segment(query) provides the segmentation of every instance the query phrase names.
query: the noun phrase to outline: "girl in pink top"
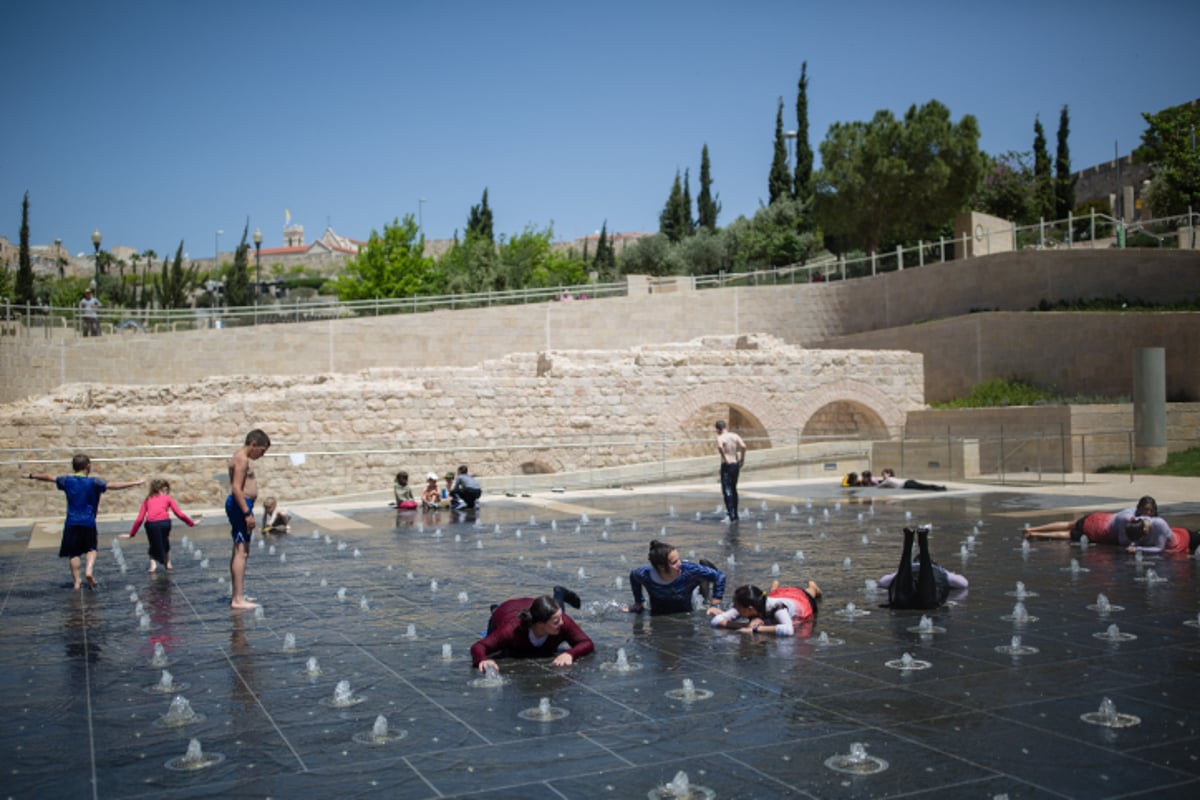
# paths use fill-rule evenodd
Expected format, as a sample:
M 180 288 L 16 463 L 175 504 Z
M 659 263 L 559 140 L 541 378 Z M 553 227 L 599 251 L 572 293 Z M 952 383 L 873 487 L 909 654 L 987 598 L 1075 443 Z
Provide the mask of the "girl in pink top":
M 150 564 L 148 571 L 152 573 L 156 571 L 158 563 L 162 563 L 168 571 L 172 570 L 170 558 L 170 543 L 169 536 L 171 528 L 170 512 L 190 527 L 195 526 L 195 521 L 182 512 L 170 494 L 170 483 L 164 479 L 156 478 L 151 481 L 148 497 L 141 504 L 138 516 L 126 538 L 133 538 L 141 525 L 145 522 Z

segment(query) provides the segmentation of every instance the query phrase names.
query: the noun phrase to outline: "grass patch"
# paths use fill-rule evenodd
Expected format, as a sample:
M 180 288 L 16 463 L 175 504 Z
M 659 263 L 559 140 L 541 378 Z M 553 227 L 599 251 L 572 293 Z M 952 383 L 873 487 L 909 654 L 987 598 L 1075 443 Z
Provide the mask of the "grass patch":
M 1128 398 L 1116 398 L 1077 396 L 1065 396 L 1052 388 L 1047 389 L 1036 386 L 1017 379 L 997 379 L 988 380 L 975 385 L 967 396 L 948 401 L 931 403 L 931 408 L 939 409 L 988 408 L 1018 406 L 1037 406 L 1128 402 Z
M 1200 477 L 1200 448 L 1193 448 L 1183 451 L 1169 454 L 1167 462 L 1163 465 L 1151 468 L 1134 468 L 1132 473 L 1143 475 L 1157 475 L 1187 477 Z M 1126 473 L 1130 472 L 1129 464 L 1108 466 L 1096 470 L 1102 473 Z

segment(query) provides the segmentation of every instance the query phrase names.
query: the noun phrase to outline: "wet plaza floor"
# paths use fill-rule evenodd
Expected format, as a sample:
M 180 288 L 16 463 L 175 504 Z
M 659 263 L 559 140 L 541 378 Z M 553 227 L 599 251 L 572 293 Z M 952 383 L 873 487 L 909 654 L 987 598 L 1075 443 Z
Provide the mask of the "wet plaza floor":
M 172 530 L 174 573 L 146 575 L 145 538 L 121 542 L 127 570 L 121 571 L 111 541 L 129 522 L 102 523 L 97 591 L 74 592 L 55 549 L 30 548 L 28 530 L 0 528 L 0 715 L 0 794 L 6 797 L 185 798 L 645 798 L 683 772 L 718 798 L 1125 797 L 1194 798 L 1200 790 L 1200 595 L 1196 559 L 1138 561 L 1118 549 L 1040 541 L 1023 553 L 1019 524 L 1048 520 L 1056 498 L 1009 492 L 872 492 L 866 496 L 797 481 L 758 485 L 742 493 L 751 514 L 734 531 L 719 518 L 716 492 L 678 489 L 538 498 L 487 497 L 477 518 L 398 518 L 390 509 L 362 507 L 300 518 L 290 534 L 254 542 L 246 587 L 263 605 L 262 614 L 229 610 L 228 528 L 217 518 Z M 652 537 L 672 542 L 685 559 L 708 558 L 728 573 L 726 601 L 739 583 L 770 584 L 775 566 L 784 585 L 817 580 L 826 598 L 812 635 L 787 640 L 712 630 L 702 613 L 656 617 L 624 614 L 630 569 L 643 563 Z M 596 652 L 563 669 L 542 661 L 502 661 L 503 686 L 476 687 L 468 650 L 485 626 L 490 603 L 548 592 L 557 583 L 578 591 L 584 608 L 569 611 L 596 643 Z M 934 558 L 972 583 L 929 617 L 942 633 L 914 633 L 922 612 L 892 611 L 865 584 L 896 568 L 903 526 L 931 522 Z M 857 743 L 889 766 L 880 773 L 849 776 L 824 764 Z M 1141 724 L 1116 729 L 1083 722 L 1106 697 Z M 168 770 L 194 740 L 220 762 L 201 770 Z M 175 728 L 162 722 L 176 696 L 184 698 L 198 718 Z M 545 698 L 566 717 L 533 722 L 519 715 Z M 1173 524 L 1200 525 L 1200 508 L 1162 508 Z M 1012 622 L 1017 581 L 1024 585 L 1028 622 Z M 382 714 L 393 740 L 361 743 Z M 907 653 L 929 668 L 899 671 L 886 665 Z M 1016 636 L 1037 652 L 1016 656 L 1000 651 Z M 1101 593 L 1121 609 L 1103 615 L 1089 608 Z M 356 703 L 343 706 L 330 702 L 343 680 Z M 685 678 L 706 698 L 676 699 Z M 1097 638 L 1113 625 L 1137 638 Z M 613 669 L 622 648 L 632 668 Z M 847 618 L 847 602 L 871 613 Z M 151 663 L 160 643 L 167 663 Z

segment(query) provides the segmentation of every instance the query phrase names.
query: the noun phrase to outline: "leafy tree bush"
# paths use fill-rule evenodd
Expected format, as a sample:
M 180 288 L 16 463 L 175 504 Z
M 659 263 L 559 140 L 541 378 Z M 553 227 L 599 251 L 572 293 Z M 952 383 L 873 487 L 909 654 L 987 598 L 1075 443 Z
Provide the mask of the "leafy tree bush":
M 982 155 L 985 164 L 980 184 L 969 202 L 972 208 L 997 217 L 1015 222 L 1019 225 L 1027 225 L 1037 221 L 1035 206 L 1034 176 L 1029 154 L 1010 151 L 996 156 Z
M 1057 396 L 1054 392 L 1038 388 L 1015 378 L 1002 380 L 998 378 L 985 381 L 974 386 L 970 393 L 965 397 L 941 403 L 931 403 L 933 408 L 979 408 L 1054 404 Z
M 373 229 L 367 244 L 354 259 L 347 263 L 341 275 L 329 283 L 331 288 L 341 301 L 378 298 L 392 298 L 435 293 L 439 287 L 433 260 L 423 255 L 424 242 L 414 218 L 410 214 L 385 226 L 382 235 Z
M 687 267 L 677 249 L 673 247 L 667 237 L 662 233 L 641 238 L 623 250 L 619 258 L 621 274 L 641 274 L 655 276 L 678 275 L 687 274 Z
M 930 239 L 964 207 L 976 190 L 983 165 L 978 149 L 979 129 L 974 116 L 964 115 L 958 123 L 951 123 L 949 109 L 934 99 L 922 106 L 912 105 L 900 121 L 887 110 L 878 111 L 870 122 L 834 123 L 820 147 L 823 165 L 815 180 L 817 220 L 822 230 L 841 248 L 878 252 L 882 242 Z

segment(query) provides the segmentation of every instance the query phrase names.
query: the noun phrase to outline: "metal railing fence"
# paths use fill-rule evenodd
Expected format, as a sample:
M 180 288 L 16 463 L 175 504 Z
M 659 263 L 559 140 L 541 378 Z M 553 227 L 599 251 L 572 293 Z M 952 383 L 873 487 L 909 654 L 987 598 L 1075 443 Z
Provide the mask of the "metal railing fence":
M 696 289 L 775 285 L 862 278 L 959 259 L 968 251 L 978 256 L 1023 249 L 1094 248 L 1124 247 L 1133 236 L 1162 247 L 1182 236 L 1189 240 L 1175 244 L 1194 249 L 1200 212 L 1190 211 L 1184 215 L 1122 223 L 1110 216 L 1092 211 L 1089 215 L 985 231 L 973 237 L 946 238 L 853 258 L 835 257 L 777 267 L 706 275 L 651 278 L 646 284 L 649 291 L 673 289 L 682 278 Z M 435 311 L 627 296 L 630 290 L 627 281 L 462 294 L 348 301 L 318 298 L 233 307 L 220 306 L 179 309 L 100 308 L 99 317 L 108 333 L 121 331 L 160 332 L 343 319 Z M 11 304 L 6 298 L 0 311 L 4 320 L 22 322 L 25 332 L 71 330 L 83 333 L 79 308 Z M 16 328 L 6 334 L 18 335 Z

